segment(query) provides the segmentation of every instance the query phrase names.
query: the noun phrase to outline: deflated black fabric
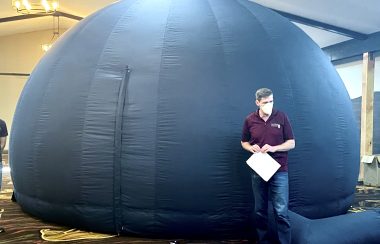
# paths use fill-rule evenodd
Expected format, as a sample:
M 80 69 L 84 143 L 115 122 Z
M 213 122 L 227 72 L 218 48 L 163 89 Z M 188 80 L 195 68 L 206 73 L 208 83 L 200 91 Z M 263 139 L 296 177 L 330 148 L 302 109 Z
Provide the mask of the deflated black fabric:
M 311 244 L 330 243 L 337 244 L 366 243 L 374 244 L 379 243 L 380 237 L 380 210 L 368 210 L 368 211 L 356 213 L 352 213 L 326 218 L 311 220 L 303 217 L 295 213 L 290 211 L 289 215 L 292 225 L 292 244 L 304 244 L 306 243 Z
M 250 170 L 244 162 L 250 156 L 240 148 L 240 136 L 244 117 L 255 109 L 253 92 L 262 87 L 270 87 L 275 93 L 275 107 L 287 113 L 293 126 L 297 147 L 289 156 L 291 210 L 309 218 L 323 218 L 346 212 L 352 200 L 358 173 L 358 137 L 350 100 L 344 86 L 335 70 L 319 47 L 300 30 L 286 19 L 265 8 L 245 0 L 129 0 L 116 3 L 86 18 L 62 36 L 36 67 L 25 87 L 16 110 L 12 129 L 10 151 L 12 174 L 17 200 L 25 211 L 44 219 L 90 230 L 110 232 L 124 232 L 148 236 L 212 237 L 241 236 L 252 231 L 251 215 L 253 202 L 250 180 Z
M 380 125 L 379 127 L 380 121 L 380 92 L 375 92 L 374 95 L 374 103 L 373 110 L 374 108 L 373 117 L 373 154 L 380 154 Z M 352 99 L 352 104 L 357 123 L 357 126 L 359 130 L 359 134 L 360 134 L 361 128 L 361 124 L 360 126 L 361 120 L 361 103 L 362 97 L 357 97 L 359 98 Z

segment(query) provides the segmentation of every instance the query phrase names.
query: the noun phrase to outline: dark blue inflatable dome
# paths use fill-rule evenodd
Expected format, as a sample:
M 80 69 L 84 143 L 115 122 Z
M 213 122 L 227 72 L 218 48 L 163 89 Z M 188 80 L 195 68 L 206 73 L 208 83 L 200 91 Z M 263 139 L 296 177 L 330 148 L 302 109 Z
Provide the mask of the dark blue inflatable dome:
M 249 170 L 244 161 L 250 156 L 240 148 L 240 135 L 245 116 L 255 110 L 254 93 L 260 87 L 270 87 L 275 93 L 275 107 L 287 113 L 293 125 L 297 147 L 290 154 L 290 204 L 293 211 L 309 218 L 322 218 L 345 213 L 352 201 L 358 173 L 358 135 L 349 97 L 344 86 L 335 70 L 319 47 L 304 33 L 286 19 L 263 7 L 245 0 L 129 0 L 118 2 L 86 18 L 62 37 L 37 65 L 25 87 L 16 110 L 11 136 L 10 159 L 16 198 L 24 211 L 47 220 L 96 231 L 130 233 L 149 236 L 237 236 L 249 231 L 253 206 Z

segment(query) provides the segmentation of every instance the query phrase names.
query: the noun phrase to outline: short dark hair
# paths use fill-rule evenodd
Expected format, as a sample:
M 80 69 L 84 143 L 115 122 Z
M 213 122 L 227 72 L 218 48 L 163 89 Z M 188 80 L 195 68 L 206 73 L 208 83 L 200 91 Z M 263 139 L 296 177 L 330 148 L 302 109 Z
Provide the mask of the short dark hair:
M 256 100 L 260 101 L 263 98 L 269 97 L 269 96 L 273 95 L 273 93 L 270 89 L 266 88 L 261 88 L 257 90 L 255 94 L 256 98 Z

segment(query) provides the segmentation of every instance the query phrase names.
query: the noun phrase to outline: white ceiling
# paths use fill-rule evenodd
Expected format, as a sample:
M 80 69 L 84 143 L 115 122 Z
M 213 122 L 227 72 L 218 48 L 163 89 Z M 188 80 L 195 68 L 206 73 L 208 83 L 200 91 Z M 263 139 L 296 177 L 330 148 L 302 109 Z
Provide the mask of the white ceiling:
M 363 33 L 368 34 L 380 31 L 380 0 L 252 0 L 265 6 L 311 19 Z
M 297 0 L 251 0 L 267 7 L 300 16 L 306 18 L 354 31 L 365 34 L 375 33 L 380 31 L 380 0 Z M 321 47 L 327 46 L 351 39 L 347 37 L 307 26 L 296 24 L 301 28 Z
M 279 0 L 251 0 L 264 6 L 310 19 L 347 29 L 365 34 L 369 34 L 380 31 L 380 0 Z M 0 36 L 33 31 L 51 29 L 53 25 L 53 19 L 51 16 L 32 19 L 0 23 Z M 99 9 L 116 1 L 114 0 L 60 0 L 60 11 L 83 17 L 85 17 Z M 302 29 L 321 47 L 323 47 L 351 39 L 347 37 L 308 26 L 296 24 Z M 0 0 L 0 18 L 8 17 L 17 15 L 11 4 L 11 0 Z M 78 22 L 61 16 L 60 21 L 60 27 L 64 29 L 70 28 Z
M 322 48 L 328 46 L 348 40 L 352 39 L 352 38 L 326 31 L 316 28 L 301 24 L 295 23 L 293 23 L 299 27 L 307 34 Z

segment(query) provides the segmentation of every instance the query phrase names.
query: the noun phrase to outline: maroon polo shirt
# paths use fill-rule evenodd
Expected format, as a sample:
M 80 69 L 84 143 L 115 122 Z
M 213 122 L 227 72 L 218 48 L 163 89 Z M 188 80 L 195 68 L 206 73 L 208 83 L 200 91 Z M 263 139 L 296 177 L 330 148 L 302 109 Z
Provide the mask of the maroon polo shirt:
M 0 137 L 4 137 L 8 136 L 8 133 L 6 123 L 2 120 L 0 118 Z M 2 152 L 0 147 L 0 165 L 2 161 Z M 0 176 L 0 180 L 1 182 L 1 178 Z
M 279 145 L 290 139 L 294 139 L 292 128 L 288 118 L 285 113 L 277 110 L 274 110 L 266 122 L 261 118 L 259 114 L 259 110 L 250 114 L 246 117 L 243 128 L 241 142 L 248 142 L 252 145 L 256 144 L 261 147 L 262 147 L 266 144 L 273 146 Z M 278 162 L 281 164 L 279 171 L 288 171 L 288 152 L 276 152 L 274 153 L 267 153 L 270 155 Z

